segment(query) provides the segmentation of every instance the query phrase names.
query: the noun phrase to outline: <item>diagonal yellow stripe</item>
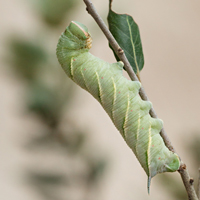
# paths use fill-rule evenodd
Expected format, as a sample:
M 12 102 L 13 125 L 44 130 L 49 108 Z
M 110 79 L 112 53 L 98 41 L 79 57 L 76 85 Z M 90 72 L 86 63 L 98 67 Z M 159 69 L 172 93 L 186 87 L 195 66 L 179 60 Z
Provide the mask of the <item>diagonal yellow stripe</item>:
M 99 76 L 97 72 L 96 71 L 97 83 L 98 83 L 99 95 L 100 102 L 102 105 L 103 107 L 103 98 L 102 97 L 103 93 L 102 92 L 102 88 L 100 82 Z
M 116 85 L 114 80 L 112 76 L 112 81 L 114 90 L 113 95 L 113 99 L 112 112 L 111 110 L 112 115 L 112 119 L 115 125 L 114 112 L 114 108 L 116 101 Z
M 124 133 L 123 134 L 125 139 L 126 137 L 126 130 L 128 119 L 129 109 L 130 105 L 129 94 L 128 92 L 127 99 L 127 107 L 124 121 L 123 127 L 123 131 Z
M 138 120 L 137 121 L 138 125 L 136 135 L 136 147 L 135 148 L 137 156 L 138 156 L 139 152 L 138 151 L 138 147 L 139 141 L 138 140 L 140 128 L 141 123 L 140 125 L 140 111 L 138 114 Z
M 150 126 L 148 130 L 148 142 L 147 157 L 148 167 L 149 173 L 149 177 L 151 177 L 151 164 L 150 166 L 151 162 L 150 149 L 152 143 L 151 132 L 151 123 Z
M 85 87 L 88 92 L 89 92 L 89 89 L 86 83 L 86 81 L 83 71 L 81 69 L 81 74 L 84 81 Z
M 74 79 L 73 68 L 73 62 L 74 58 L 72 56 L 70 64 L 70 70 L 72 81 Z

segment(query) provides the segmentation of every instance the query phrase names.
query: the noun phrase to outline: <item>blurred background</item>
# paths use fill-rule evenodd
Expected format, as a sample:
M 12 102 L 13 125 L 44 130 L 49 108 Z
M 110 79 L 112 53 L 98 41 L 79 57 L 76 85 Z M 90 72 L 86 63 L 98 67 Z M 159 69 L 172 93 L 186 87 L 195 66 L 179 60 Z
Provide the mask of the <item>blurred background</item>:
M 119 200 L 147 199 L 182 200 L 187 198 L 179 173 L 167 173 L 156 176 L 152 181 L 150 195 L 147 194 L 147 177 L 137 160 L 97 101 L 67 78 L 57 61 L 55 52 L 58 38 L 72 20 L 80 21 L 87 26 L 93 38 L 93 45 L 91 52 L 95 55 L 109 62 L 116 62 L 114 57 L 103 34 L 85 9 L 85 4 L 80 0 L 0 0 L 0 41 L 0 135 L 0 199 L 5 200 Z M 200 97 L 199 93 L 200 85 L 200 55 L 200 1 L 162 1 L 124 0 L 123 4 L 118 0 L 114 0 L 113 9 L 120 13 L 130 13 L 139 25 L 145 60 L 145 66 L 141 74 L 142 83 L 158 115 L 164 122 L 164 126 L 176 150 L 187 165 L 191 176 L 197 181 L 200 158 Z M 108 10 L 108 0 L 97 0 L 93 2 L 101 16 L 106 21 Z

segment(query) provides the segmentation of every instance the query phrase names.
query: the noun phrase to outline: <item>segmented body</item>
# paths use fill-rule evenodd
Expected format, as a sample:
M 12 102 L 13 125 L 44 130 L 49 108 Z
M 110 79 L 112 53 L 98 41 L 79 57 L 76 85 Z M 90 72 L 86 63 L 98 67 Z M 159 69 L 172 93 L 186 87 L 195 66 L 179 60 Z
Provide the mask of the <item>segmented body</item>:
M 176 171 L 179 167 L 179 160 L 177 155 L 167 149 L 159 133 L 163 125 L 162 120 L 153 118 L 149 115 L 149 111 L 152 105 L 149 101 L 143 101 L 138 94 L 141 86 L 140 82 L 127 80 L 122 74 L 123 67 L 123 63 L 121 62 L 110 64 L 92 55 L 88 51 L 91 46 L 91 38 L 85 26 L 77 22 L 71 22 L 70 26 L 65 31 L 60 38 L 57 48 L 57 56 L 60 63 L 67 74 L 73 81 L 93 95 L 106 111 L 128 145 L 133 151 L 147 174 L 149 179 L 148 183 L 150 183 L 150 179 L 158 173 L 169 171 Z M 74 34 L 73 27 L 76 26 L 83 32 L 82 36 Z

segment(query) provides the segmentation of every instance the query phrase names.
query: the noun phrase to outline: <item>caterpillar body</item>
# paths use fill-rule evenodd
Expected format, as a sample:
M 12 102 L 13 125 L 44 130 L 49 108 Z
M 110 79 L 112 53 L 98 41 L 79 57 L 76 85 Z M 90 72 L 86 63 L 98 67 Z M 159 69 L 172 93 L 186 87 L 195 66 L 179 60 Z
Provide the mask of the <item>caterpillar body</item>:
M 163 126 L 162 120 L 153 118 L 148 114 L 152 106 L 151 102 L 142 100 L 138 93 L 141 86 L 140 81 L 131 81 L 127 79 L 122 75 L 123 63 L 121 62 L 110 64 L 96 57 L 89 53 L 91 46 L 92 40 L 87 28 L 82 24 L 78 22 L 72 21 L 60 38 L 57 47 L 57 57 L 59 62 L 66 73 L 74 82 L 87 91 L 101 104 L 128 145 L 134 153 L 148 176 L 148 192 L 151 178 L 159 173 L 166 172 L 173 172 L 179 169 L 180 164 L 178 155 L 172 152 L 166 147 L 162 138 L 159 133 Z

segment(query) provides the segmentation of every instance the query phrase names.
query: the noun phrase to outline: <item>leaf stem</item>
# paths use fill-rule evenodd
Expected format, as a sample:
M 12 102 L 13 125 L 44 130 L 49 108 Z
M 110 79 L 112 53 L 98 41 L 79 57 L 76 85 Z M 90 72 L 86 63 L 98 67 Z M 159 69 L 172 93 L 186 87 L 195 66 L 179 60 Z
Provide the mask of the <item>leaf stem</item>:
M 123 63 L 126 70 L 130 78 L 134 81 L 138 81 L 138 79 L 131 66 L 124 53 L 124 52 L 118 44 L 106 25 L 98 13 L 90 0 L 83 0 L 87 7 L 86 9 L 88 12 L 94 19 L 108 40 L 110 44 L 115 51 L 115 52 Z M 186 170 L 186 166 L 182 161 L 180 167 L 178 171 L 180 174 L 186 190 L 188 194 L 188 199 L 191 200 L 198 200 L 195 190 L 187 169 Z M 169 150 L 173 152 L 175 152 L 175 150 L 170 141 L 163 127 L 160 133 L 160 134 Z M 146 101 L 150 101 L 149 100 L 147 96 L 143 87 L 142 86 L 139 92 L 139 93 L 142 99 Z M 150 115 L 154 118 L 157 118 L 157 115 L 155 111 L 152 106 L 150 111 Z

